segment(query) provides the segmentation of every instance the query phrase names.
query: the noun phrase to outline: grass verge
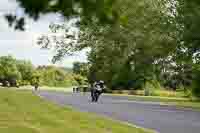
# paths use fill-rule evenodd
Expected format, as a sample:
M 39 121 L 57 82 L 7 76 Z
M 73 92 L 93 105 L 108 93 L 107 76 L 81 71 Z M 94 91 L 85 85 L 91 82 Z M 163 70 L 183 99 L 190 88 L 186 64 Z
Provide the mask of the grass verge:
M 42 90 L 55 91 L 70 92 L 74 91 L 73 90 L 73 86 L 69 87 L 55 87 L 43 86 L 39 86 L 39 90 Z M 32 86 L 22 86 L 18 88 L 14 87 L 10 87 L 10 89 L 23 90 L 34 90 L 34 87 Z M 0 89 L 3 88 L 1 89 L 5 89 L 8 87 L 0 87 Z
M 168 97 L 152 96 L 138 96 L 134 95 L 118 94 L 107 94 L 105 95 L 120 96 L 124 96 L 128 97 L 129 100 L 140 101 L 146 101 L 155 102 L 159 102 L 160 104 L 171 105 L 184 108 L 193 109 L 200 111 L 200 101 L 198 100 L 192 99 L 194 100 L 192 100 L 188 98 L 184 98 Z
M 85 113 L 78 112 L 66 107 L 61 107 L 48 102 L 34 95 L 33 95 L 31 91 L 20 91 L 2 88 L 0 88 L 0 132 L 3 133 L 94 133 L 92 132 L 99 133 L 150 133 L 150 131 L 135 127 L 124 124 L 119 123 L 115 121 L 102 118 L 98 116 Z

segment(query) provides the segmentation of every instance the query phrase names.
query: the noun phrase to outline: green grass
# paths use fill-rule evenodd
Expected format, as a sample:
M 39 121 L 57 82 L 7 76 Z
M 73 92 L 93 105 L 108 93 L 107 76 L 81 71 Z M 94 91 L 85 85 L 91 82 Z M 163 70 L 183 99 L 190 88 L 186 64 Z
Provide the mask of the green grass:
M 199 111 L 200 111 L 200 102 L 198 101 L 185 101 L 187 102 L 181 101 L 183 102 L 165 102 L 165 104 L 170 105 L 174 105 L 178 107 L 188 108 L 189 109 L 193 109 Z
M 160 104 L 171 105 L 173 105 L 179 107 L 189 108 L 194 109 L 200 111 L 200 102 L 197 100 L 192 100 L 188 98 L 172 97 L 168 97 L 152 96 L 138 96 L 134 95 L 118 94 L 108 94 L 106 95 L 121 96 L 127 96 L 129 100 L 140 101 L 145 101 L 156 102 L 160 102 Z
M 150 91 L 150 95 L 153 96 L 165 97 L 169 97 L 174 98 L 172 97 L 176 98 L 179 97 L 177 98 L 182 98 L 186 97 L 186 93 L 185 95 L 183 91 L 173 91 L 165 90 L 157 89 L 153 89 L 151 90 Z M 133 95 L 144 96 L 145 93 L 144 90 L 116 90 L 111 93 L 116 94 L 122 94 Z
M 73 90 L 73 86 L 69 87 L 55 87 L 43 86 L 39 86 L 39 90 L 43 90 L 56 91 L 60 91 L 64 92 L 62 91 L 67 92 L 72 92 Z M 13 87 L 13 89 L 22 90 L 32 90 L 35 88 L 32 86 L 20 86 L 22 87 L 18 88 Z
M 86 113 L 81 113 L 73 110 L 73 109 L 66 107 L 61 107 L 54 104 L 48 102 L 34 95 L 33 95 L 31 91 L 20 91 L 3 88 L 0 88 L 0 133 L 149 133 L 153 131 L 146 130 L 125 124 L 124 124 L 111 120 Z

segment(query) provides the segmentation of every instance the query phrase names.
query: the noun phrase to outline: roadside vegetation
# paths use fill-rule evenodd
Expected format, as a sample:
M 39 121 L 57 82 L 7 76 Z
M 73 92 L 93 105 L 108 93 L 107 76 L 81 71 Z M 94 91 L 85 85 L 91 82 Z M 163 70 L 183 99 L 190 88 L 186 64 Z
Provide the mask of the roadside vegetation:
M 60 67 L 52 66 L 34 66 L 30 61 L 22 60 L 18 60 L 11 56 L 4 56 L 0 57 L 0 82 L 2 86 L 11 86 L 16 87 L 32 85 L 34 86 L 37 82 L 39 86 L 58 87 L 69 87 L 84 84 L 86 79 L 82 76 L 78 74 L 74 74 L 72 70 L 70 69 Z
M 130 100 L 142 102 L 155 102 L 161 105 L 165 105 L 170 106 L 170 105 L 175 106 L 179 108 L 191 109 L 195 110 L 200 111 L 200 106 L 199 102 L 200 103 L 199 99 L 194 99 L 179 97 L 168 97 L 164 96 L 166 97 L 160 96 L 148 96 L 136 95 L 132 95 L 125 93 L 114 93 L 110 94 L 111 93 L 105 95 L 120 96 L 124 97 L 123 96 L 129 99 Z
M 7 89 L 0 89 L 0 132 L 5 133 L 13 133 L 11 132 L 20 133 L 39 133 L 43 132 L 47 133 L 56 133 L 54 132 L 64 133 L 68 132 L 73 133 L 90 133 L 94 132 L 99 133 L 131 133 L 129 132 L 138 133 L 153 133 L 153 131 L 137 128 L 133 126 L 129 126 L 125 124 L 121 124 L 117 122 L 86 113 L 82 113 L 75 111 L 70 108 L 66 107 L 60 107 L 51 103 L 45 101 L 36 96 L 29 91 L 19 91 Z

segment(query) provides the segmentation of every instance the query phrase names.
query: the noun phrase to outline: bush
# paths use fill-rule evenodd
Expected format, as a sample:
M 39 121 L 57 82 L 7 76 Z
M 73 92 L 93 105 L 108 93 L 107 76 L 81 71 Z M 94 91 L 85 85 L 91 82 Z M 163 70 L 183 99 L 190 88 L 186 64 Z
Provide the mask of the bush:
M 130 90 L 128 94 L 131 95 L 138 95 L 143 96 L 144 94 L 144 90 Z
M 106 93 L 112 93 L 112 90 L 107 88 L 103 91 Z
M 200 98 L 200 89 L 197 85 L 197 87 L 194 87 L 192 90 L 193 95 Z
M 74 74 L 70 72 L 66 71 L 63 69 L 58 67 L 50 66 L 41 66 L 37 68 L 35 74 L 33 75 L 33 79 L 32 83 L 33 85 L 35 81 L 34 77 L 39 77 L 39 81 L 40 85 L 48 86 L 53 87 L 65 87 L 81 85 L 85 83 L 85 78 L 82 77 L 82 76 Z
M 200 68 L 199 68 L 195 70 L 195 78 L 194 78 L 192 91 L 193 95 L 200 98 Z

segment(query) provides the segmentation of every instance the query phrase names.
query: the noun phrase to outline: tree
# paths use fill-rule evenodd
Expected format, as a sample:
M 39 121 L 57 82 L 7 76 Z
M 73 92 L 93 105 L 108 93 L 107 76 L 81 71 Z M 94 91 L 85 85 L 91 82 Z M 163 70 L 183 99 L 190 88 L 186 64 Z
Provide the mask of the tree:
M 16 63 L 18 71 L 21 73 L 22 79 L 23 80 L 30 82 L 33 76 L 34 68 L 34 67 L 30 61 L 21 60 L 17 60 Z
M 194 87 L 195 90 L 197 90 L 197 88 L 200 88 L 200 85 L 196 84 L 198 83 L 198 79 L 199 69 L 197 69 L 199 65 L 200 55 L 199 57 L 200 47 L 199 45 L 200 41 L 200 35 L 199 37 L 200 32 L 199 28 L 200 18 L 200 4 L 198 0 L 177 0 L 177 4 L 176 9 L 177 9 L 176 22 L 179 27 L 179 33 L 178 40 L 179 44 L 176 50 L 175 59 L 176 62 L 179 67 L 179 70 L 186 75 L 189 75 L 189 79 L 193 81 L 190 84 L 190 88 Z M 192 91 L 194 92 L 198 92 L 199 91 Z
M 76 51 L 83 50 L 81 49 L 90 47 L 91 51 L 89 54 L 89 63 L 91 64 L 90 71 L 90 80 L 102 79 L 106 81 L 112 86 L 115 84 L 120 84 L 123 86 L 129 86 L 133 81 L 138 80 L 145 82 L 146 80 L 150 80 L 154 77 L 154 73 L 155 65 L 158 60 L 163 58 L 167 58 L 173 52 L 176 47 L 176 39 L 177 35 L 176 28 L 176 24 L 174 24 L 174 17 L 169 10 L 166 1 L 137 1 L 133 2 L 129 0 L 122 1 L 118 0 L 113 6 L 119 10 L 117 11 L 121 14 L 120 21 L 116 21 L 116 23 L 112 25 L 102 25 L 93 21 L 85 23 L 81 23 L 79 35 L 78 39 L 75 35 L 70 35 L 71 38 L 79 41 L 73 41 L 67 44 L 64 42 L 65 36 L 61 39 L 54 37 L 53 42 L 59 45 L 59 49 L 57 55 L 55 59 L 59 59 L 66 54 L 70 54 Z M 53 32 L 59 32 L 60 25 L 56 25 L 53 27 L 59 27 Z M 43 42 L 43 46 L 47 46 L 49 45 Z M 46 40 L 52 40 L 51 38 Z M 117 80 L 120 83 L 116 83 Z
M 16 81 L 21 79 L 21 73 L 18 71 L 16 63 L 16 59 L 15 59 L 11 56 L 4 56 L 0 57 L 0 81 L 3 82 L 3 85 L 6 86 L 7 82 L 10 83 L 11 86 L 16 86 Z
M 200 65 L 199 64 L 195 66 L 194 73 L 194 77 L 193 80 L 194 78 L 192 89 L 192 93 L 193 91 L 194 96 L 200 97 L 200 82 L 199 84 L 200 80 L 200 77 L 199 79 L 200 75 Z
M 81 76 L 87 77 L 88 75 L 89 68 L 89 64 L 87 63 L 78 62 L 74 62 L 73 65 L 73 73 L 83 75 Z
M 66 72 L 61 68 L 53 66 L 39 66 L 36 70 L 34 76 L 33 84 L 35 82 L 37 77 L 39 77 L 40 83 L 40 85 L 52 86 L 63 87 L 71 86 L 75 84 L 76 82 L 72 73 L 70 73 L 70 74 Z
M 176 26 L 173 22 L 173 16 L 169 15 L 168 6 L 160 1 L 137 1 L 133 2 L 129 0 L 125 1 L 119 1 L 118 9 L 123 18 L 121 18 L 121 23 L 116 24 L 112 26 L 103 26 L 92 23 L 88 27 L 82 26 L 83 30 L 80 34 L 81 45 L 91 47 L 91 52 L 89 56 L 90 63 L 92 64 L 91 70 L 92 74 L 97 76 L 97 78 L 102 78 L 110 83 L 118 81 L 120 82 L 116 84 L 123 84 L 124 87 L 130 86 L 131 82 L 143 80 L 144 82 L 154 79 L 156 62 L 162 58 L 166 58 L 173 53 L 176 47 Z
M 41 77 L 42 77 L 40 72 L 38 71 L 36 70 L 38 69 L 34 70 L 34 73 L 33 71 L 31 82 L 30 81 L 31 85 L 32 85 L 36 87 L 40 86 L 41 84 Z
M 82 85 L 86 85 L 87 84 L 86 79 L 87 78 L 83 76 L 78 74 L 76 74 L 72 77 L 74 77 L 74 79 L 77 83 L 77 85 L 80 85 L 78 86 Z
M 24 13 L 35 20 L 39 20 L 40 16 L 48 13 L 58 13 L 62 14 L 65 18 L 80 18 L 80 21 L 84 23 L 86 21 L 98 21 L 101 23 L 113 23 L 114 21 L 118 16 L 117 10 L 112 6 L 115 1 L 116 0 L 16 0 L 20 7 L 24 9 Z M 7 13 L 6 18 L 8 21 L 10 26 L 15 26 L 13 27 L 17 30 L 25 30 L 24 26 L 25 24 L 25 16 L 21 17 L 17 16 L 14 14 L 8 14 Z

